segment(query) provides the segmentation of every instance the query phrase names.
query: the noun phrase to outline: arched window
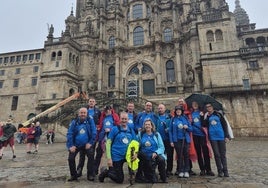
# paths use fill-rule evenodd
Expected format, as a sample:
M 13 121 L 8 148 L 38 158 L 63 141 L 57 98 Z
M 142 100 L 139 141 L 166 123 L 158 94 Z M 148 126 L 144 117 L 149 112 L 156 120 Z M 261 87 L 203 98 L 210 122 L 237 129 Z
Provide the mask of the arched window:
M 257 37 L 256 42 L 257 42 L 257 46 L 264 46 L 266 42 L 265 39 L 265 37 L 264 37 L 260 36 L 262 37 Z
M 109 39 L 109 49 L 111 49 L 115 47 L 115 37 L 113 36 L 112 35 Z
M 142 70 L 142 74 L 150 73 L 154 73 L 152 68 L 149 66 L 145 64 L 143 64 Z
M 139 70 L 137 66 L 137 65 L 131 69 L 129 73 L 129 75 L 133 74 L 138 75 L 139 74 Z
M 223 34 L 221 30 L 217 30 L 216 29 L 215 34 L 216 41 L 222 41 L 223 39 Z
M 144 43 L 144 32 L 143 28 L 139 26 L 140 27 L 136 27 L 133 32 L 133 40 L 134 46 L 143 45 Z
M 207 39 L 207 42 L 213 42 L 214 40 L 214 35 L 212 31 L 210 30 L 211 31 L 207 31 L 206 35 Z
M 62 51 L 58 51 L 57 54 L 57 60 L 61 60 L 62 58 Z
M 171 60 L 170 60 L 166 62 L 166 74 L 167 82 L 174 82 L 175 80 L 175 75 L 174 62 Z
M 142 4 L 137 4 L 133 6 L 133 19 L 139 19 L 143 18 L 143 8 Z
M 166 42 L 170 42 L 172 39 L 172 30 L 170 28 L 166 28 L 164 31 L 164 41 Z
M 52 61 L 56 60 L 56 52 L 52 52 L 51 57 L 51 59 Z
M 113 66 L 109 68 L 109 74 L 108 83 L 108 87 L 114 87 L 115 85 L 115 70 L 114 66 Z
M 254 38 L 246 38 L 246 40 L 245 41 L 247 46 L 251 47 L 255 47 L 256 46 L 256 42 L 255 42 Z

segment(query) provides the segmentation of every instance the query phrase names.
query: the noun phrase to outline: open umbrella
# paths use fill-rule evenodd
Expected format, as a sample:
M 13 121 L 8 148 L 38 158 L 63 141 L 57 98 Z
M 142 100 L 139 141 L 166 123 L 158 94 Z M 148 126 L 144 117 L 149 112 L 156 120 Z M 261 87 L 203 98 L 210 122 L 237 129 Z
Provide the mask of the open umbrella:
M 198 103 L 200 107 L 204 108 L 204 107 L 207 103 L 211 103 L 214 109 L 217 110 L 223 110 L 223 108 L 222 104 L 215 99 L 209 95 L 196 93 L 194 94 L 192 94 L 186 98 L 185 99 L 186 102 L 189 108 L 190 107 L 192 106 L 192 102 L 194 101 Z

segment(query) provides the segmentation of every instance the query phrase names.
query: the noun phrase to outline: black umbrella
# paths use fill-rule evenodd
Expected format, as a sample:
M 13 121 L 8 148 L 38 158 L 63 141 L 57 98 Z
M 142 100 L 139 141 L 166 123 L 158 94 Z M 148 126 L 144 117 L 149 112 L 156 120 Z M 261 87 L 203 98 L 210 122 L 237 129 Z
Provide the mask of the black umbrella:
M 209 95 L 204 94 L 200 94 L 196 93 L 197 94 L 192 94 L 186 98 L 185 99 L 186 102 L 189 108 L 190 107 L 192 106 L 192 102 L 194 101 L 198 103 L 201 108 L 205 108 L 204 107 L 207 103 L 211 103 L 214 109 L 217 110 L 223 110 L 223 108 L 222 104 L 215 99 Z

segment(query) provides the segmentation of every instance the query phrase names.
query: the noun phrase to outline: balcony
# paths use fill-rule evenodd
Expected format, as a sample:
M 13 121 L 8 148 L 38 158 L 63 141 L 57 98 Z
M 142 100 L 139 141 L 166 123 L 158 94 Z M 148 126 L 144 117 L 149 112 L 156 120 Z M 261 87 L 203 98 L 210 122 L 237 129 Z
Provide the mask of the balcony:
M 268 52 L 267 54 L 268 50 L 268 46 L 256 46 L 254 47 L 249 47 L 241 48 L 239 49 L 240 55 L 243 58 L 251 57 L 250 58 L 254 56 L 254 57 L 258 57 L 267 56 Z

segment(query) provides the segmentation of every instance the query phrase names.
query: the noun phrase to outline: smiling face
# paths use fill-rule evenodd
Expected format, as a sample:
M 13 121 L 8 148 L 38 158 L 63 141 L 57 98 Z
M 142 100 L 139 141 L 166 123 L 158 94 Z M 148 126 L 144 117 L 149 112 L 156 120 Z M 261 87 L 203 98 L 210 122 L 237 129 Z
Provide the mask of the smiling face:
M 128 121 L 128 114 L 126 112 L 122 112 L 120 115 L 120 120 L 121 124 L 123 127 L 127 125 Z
M 89 108 L 94 108 L 94 107 L 96 103 L 95 99 L 91 98 L 90 97 L 88 104 Z
M 147 102 L 145 105 L 145 110 L 147 113 L 152 112 L 152 103 L 151 102 Z
M 154 130 L 154 126 L 151 120 L 145 120 L 144 125 L 143 124 L 144 129 L 146 132 L 147 133 L 152 133 Z
M 85 120 L 87 117 L 87 109 L 85 108 L 81 108 L 79 111 L 79 115 L 78 113 L 80 120 Z

